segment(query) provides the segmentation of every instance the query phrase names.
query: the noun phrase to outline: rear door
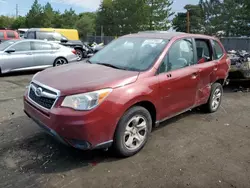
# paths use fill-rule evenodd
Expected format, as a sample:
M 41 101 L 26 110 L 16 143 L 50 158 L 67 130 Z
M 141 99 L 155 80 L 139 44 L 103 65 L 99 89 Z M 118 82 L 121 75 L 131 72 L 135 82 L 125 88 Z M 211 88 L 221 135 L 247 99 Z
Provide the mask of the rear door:
M 6 31 L 7 37 L 8 40 L 15 39 L 17 39 L 16 32 L 12 31 Z
M 210 94 L 211 84 L 212 83 L 216 81 L 216 73 L 218 69 L 218 64 L 213 55 L 213 47 L 210 39 L 196 38 L 194 38 L 195 49 L 195 53 L 197 61 L 195 66 L 194 64 L 194 66 L 197 70 L 198 73 L 199 71 L 200 80 L 198 86 L 198 91 L 196 101 L 196 105 L 199 105 L 205 103 L 209 97 Z
M 54 61 L 56 57 L 55 58 L 56 49 L 54 49 L 52 44 L 47 42 L 37 41 L 35 41 L 31 43 L 32 51 L 33 49 L 34 59 L 34 64 L 37 66 L 41 66 L 41 68 L 51 66 L 53 66 Z
M 192 107 L 195 103 L 197 88 L 199 81 L 199 76 L 195 69 L 192 65 L 194 64 L 194 52 L 193 41 L 189 38 L 184 38 L 186 39 L 181 39 L 172 44 L 161 65 L 158 71 L 159 75 L 158 74 L 159 79 L 160 95 L 159 97 L 162 102 L 161 110 L 159 111 L 161 119 L 163 118 L 172 116 L 182 112 Z
M 4 63 L 2 66 L 2 70 L 16 70 L 29 69 L 33 62 L 33 58 L 31 48 L 30 42 L 28 41 L 22 41 L 15 44 L 10 47 L 11 49 L 15 49 L 15 52 L 9 53 L 7 53 L 5 52 L 2 57 L 3 57 L 3 61 Z

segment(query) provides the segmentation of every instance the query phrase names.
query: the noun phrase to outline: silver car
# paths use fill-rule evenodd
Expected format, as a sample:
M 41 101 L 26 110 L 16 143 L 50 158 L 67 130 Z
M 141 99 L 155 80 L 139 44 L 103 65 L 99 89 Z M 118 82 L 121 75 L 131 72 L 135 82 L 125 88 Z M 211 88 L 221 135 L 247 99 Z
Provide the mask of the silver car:
M 22 40 L 12 40 L 6 41 L 0 44 L 0 73 L 4 73 L 16 71 L 29 70 L 45 69 L 45 68 L 53 66 L 57 66 L 77 61 L 77 56 L 75 50 L 72 48 L 66 47 L 59 44 L 41 40 L 33 40 L 26 39 Z

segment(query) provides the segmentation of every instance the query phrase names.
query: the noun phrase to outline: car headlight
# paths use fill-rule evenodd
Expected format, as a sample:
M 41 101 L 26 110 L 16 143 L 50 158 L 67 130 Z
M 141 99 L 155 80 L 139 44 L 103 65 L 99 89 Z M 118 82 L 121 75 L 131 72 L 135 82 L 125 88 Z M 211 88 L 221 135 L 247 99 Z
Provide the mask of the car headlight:
M 74 95 L 69 96 L 65 97 L 65 98 L 60 106 L 72 108 L 76 110 L 90 110 L 98 106 L 112 91 L 112 89 L 103 89 L 97 91 L 86 93 Z

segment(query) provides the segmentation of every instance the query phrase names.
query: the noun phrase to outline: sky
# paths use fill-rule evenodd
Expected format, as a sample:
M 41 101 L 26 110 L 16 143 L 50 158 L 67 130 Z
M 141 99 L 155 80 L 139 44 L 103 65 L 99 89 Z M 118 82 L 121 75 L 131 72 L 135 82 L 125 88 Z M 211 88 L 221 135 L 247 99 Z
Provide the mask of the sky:
M 66 9 L 68 9 L 72 7 L 76 12 L 77 13 L 89 11 L 93 11 L 97 10 L 101 1 L 102 0 L 38 0 L 40 4 L 44 5 L 48 2 L 50 2 L 51 3 L 53 8 L 62 12 Z M 0 0 L 0 15 L 15 15 L 16 13 L 16 4 L 18 4 L 18 9 L 19 15 L 25 15 L 29 10 L 34 0 Z M 184 6 L 187 4 L 197 4 L 199 0 L 174 0 L 174 3 L 172 8 L 174 12 L 178 12 L 182 11 Z

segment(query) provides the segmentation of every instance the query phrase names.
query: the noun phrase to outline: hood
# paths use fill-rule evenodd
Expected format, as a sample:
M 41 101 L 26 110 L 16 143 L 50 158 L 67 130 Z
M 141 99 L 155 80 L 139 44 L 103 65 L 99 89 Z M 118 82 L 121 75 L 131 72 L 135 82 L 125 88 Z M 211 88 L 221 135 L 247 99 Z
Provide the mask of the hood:
M 47 69 L 43 71 L 36 74 L 33 79 L 41 83 L 56 89 L 60 91 L 62 96 L 88 92 L 105 88 L 115 88 L 126 85 L 132 83 L 136 81 L 139 74 L 139 72 L 121 70 L 95 64 L 83 63 L 74 63 L 72 64 L 64 65 Z

